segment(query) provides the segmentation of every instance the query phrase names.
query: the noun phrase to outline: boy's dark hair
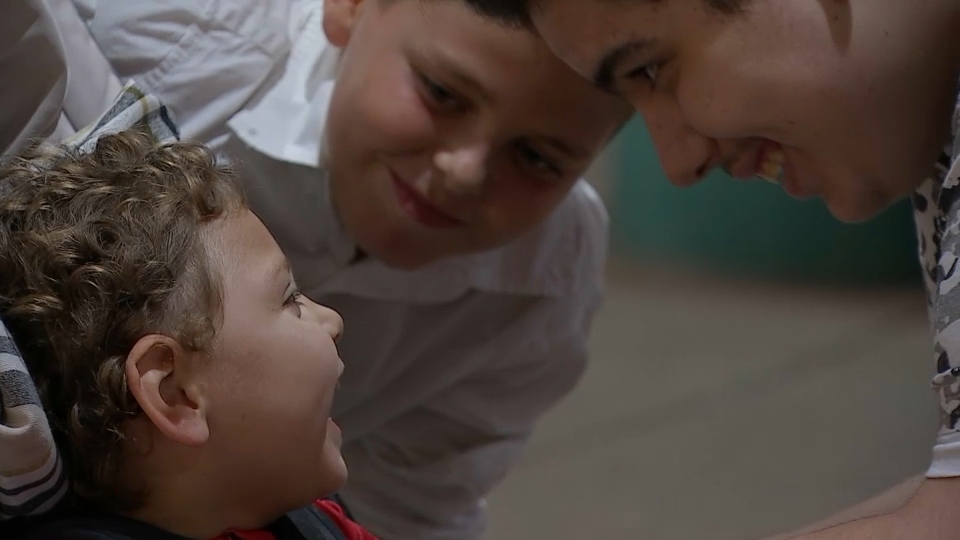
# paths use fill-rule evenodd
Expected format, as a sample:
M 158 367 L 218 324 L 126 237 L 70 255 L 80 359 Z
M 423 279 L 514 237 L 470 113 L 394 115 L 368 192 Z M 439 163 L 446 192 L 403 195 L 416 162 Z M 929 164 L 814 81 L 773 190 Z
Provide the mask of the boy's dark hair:
M 536 7 L 537 0 L 466 0 L 467 3 L 479 12 L 509 26 L 533 28 L 530 11 Z M 735 13 L 741 11 L 750 0 L 702 0 L 709 6 L 724 13 Z M 650 4 L 666 2 L 670 0 L 632 0 L 633 2 Z M 630 3 L 630 0 L 579 0 L 582 1 Z
M 131 131 L 101 138 L 92 152 L 86 155 L 64 150 L 53 153 L 37 147 L 0 166 L 0 317 L 11 332 L 36 383 L 77 496 L 100 510 L 129 511 L 141 504 L 144 486 L 132 485 L 121 475 L 123 424 L 141 412 L 126 386 L 124 361 L 137 340 L 150 333 L 164 333 L 189 350 L 203 350 L 213 335 L 221 304 L 220 285 L 203 241 L 203 225 L 245 204 L 230 174 L 218 166 L 209 150 L 198 144 L 155 145 L 148 135 Z
M 534 0 L 465 0 L 469 5 L 482 15 L 489 17 L 503 24 L 513 27 L 521 27 L 532 28 L 532 23 L 529 12 L 531 4 Z

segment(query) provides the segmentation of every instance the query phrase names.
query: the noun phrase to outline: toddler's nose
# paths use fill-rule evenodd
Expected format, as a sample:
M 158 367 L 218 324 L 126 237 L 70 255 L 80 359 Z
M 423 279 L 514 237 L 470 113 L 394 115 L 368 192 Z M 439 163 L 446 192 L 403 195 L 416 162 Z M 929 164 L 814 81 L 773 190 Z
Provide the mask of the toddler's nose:
M 328 333 L 333 341 L 338 341 L 342 334 L 344 329 L 344 323 L 340 314 L 334 310 L 328 307 L 306 299 L 309 304 L 309 310 L 311 317 L 319 323 Z

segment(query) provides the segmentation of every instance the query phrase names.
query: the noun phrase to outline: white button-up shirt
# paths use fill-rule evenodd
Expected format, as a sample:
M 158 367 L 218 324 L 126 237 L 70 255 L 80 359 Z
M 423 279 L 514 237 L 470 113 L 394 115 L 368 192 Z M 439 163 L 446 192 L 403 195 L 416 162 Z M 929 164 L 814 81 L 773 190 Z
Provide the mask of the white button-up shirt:
M 202 139 L 236 159 L 251 208 L 260 216 L 291 260 L 296 277 L 306 295 L 341 312 L 347 328 L 339 346 L 346 368 L 333 412 L 345 435 L 343 450 L 351 476 L 341 495 L 357 519 L 379 536 L 390 539 L 466 539 L 479 537 L 484 527 L 484 498 L 517 459 L 537 420 L 573 388 L 586 365 L 589 324 L 600 302 L 607 243 L 607 215 L 596 193 L 581 180 L 542 226 L 494 251 L 446 259 L 415 271 L 396 270 L 368 257 L 355 263 L 356 246 L 340 222 L 330 200 L 326 172 L 319 160 L 325 117 L 340 52 L 326 41 L 321 28 L 322 2 L 301 0 L 170 0 L 165 1 L 79 0 L 90 31 L 121 78 L 133 78 L 172 109 L 185 139 Z
M 71 0 L 12 0 L 4 5 L 4 17 L 0 24 L 0 35 L 4 36 L 0 45 L 0 75 L 5 83 L 0 85 L 0 137 L 0 155 L 21 150 L 33 139 L 42 138 L 60 141 L 100 117 L 113 102 L 122 86 L 85 27 Z M 67 71 L 67 65 L 84 66 L 80 69 Z

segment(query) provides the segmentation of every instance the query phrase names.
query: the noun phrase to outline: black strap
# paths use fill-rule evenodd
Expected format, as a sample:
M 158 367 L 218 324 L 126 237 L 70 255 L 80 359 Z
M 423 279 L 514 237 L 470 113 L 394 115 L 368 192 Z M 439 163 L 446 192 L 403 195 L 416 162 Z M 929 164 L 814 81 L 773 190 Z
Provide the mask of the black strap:
M 67 517 L 46 521 L 35 527 L 28 527 L 24 534 L 15 538 L 19 540 L 168 540 L 187 540 L 179 536 L 142 522 L 117 516 L 101 515 Z
M 345 534 L 331 517 L 312 504 L 301 509 L 291 512 L 273 524 L 269 529 L 278 540 L 347 540 Z
M 357 521 L 350 509 L 346 503 L 338 493 L 331 494 L 327 499 L 337 504 L 349 520 L 353 521 Z
M 3 540 L 10 538 L 20 540 L 187 540 L 181 537 L 139 521 L 117 516 L 97 515 L 95 516 L 71 517 L 45 520 L 33 527 L 25 527 L 24 534 L 10 537 L 4 534 Z M 273 523 L 268 529 L 279 540 L 347 540 L 346 535 L 332 518 L 313 504 L 290 513 Z

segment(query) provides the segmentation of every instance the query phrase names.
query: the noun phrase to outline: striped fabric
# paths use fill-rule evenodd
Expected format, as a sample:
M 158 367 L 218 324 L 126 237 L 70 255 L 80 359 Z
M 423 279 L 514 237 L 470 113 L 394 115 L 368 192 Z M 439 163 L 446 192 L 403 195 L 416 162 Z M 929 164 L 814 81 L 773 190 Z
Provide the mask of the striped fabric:
M 5 328 L 0 324 L 0 400 L 2 407 L 0 418 L 0 519 L 37 514 L 50 510 L 62 497 L 68 488 L 60 457 L 55 448 L 49 426 L 32 381 L 12 339 Z
M 26 366 L 6 328 L 0 323 L 0 520 L 39 514 L 49 510 L 62 499 L 68 488 L 67 476 L 56 448 L 34 384 L 28 373 Z M 179 141 L 179 133 L 167 109 L 155 98 L 144 93 L 130 82 L 121 91 L 113 106 L 95 122 L 66 141 L 64 145 L 84 151 L 90 151 L 101 136 L 134 128 L 148 131 L 160 143 Z
M 111 108 L 97 120 L 65 141 L 65 145 L 86 152 L 92 150 L 100 137 L 133 128 L 144 130 L 152 135 L 158 143 L 167 143 L 179 140 L 179 132 L 167 108 L 155 97 L 147 94 L 137 87 L 135 83 L 131 82 L 124 86 Z

